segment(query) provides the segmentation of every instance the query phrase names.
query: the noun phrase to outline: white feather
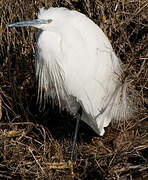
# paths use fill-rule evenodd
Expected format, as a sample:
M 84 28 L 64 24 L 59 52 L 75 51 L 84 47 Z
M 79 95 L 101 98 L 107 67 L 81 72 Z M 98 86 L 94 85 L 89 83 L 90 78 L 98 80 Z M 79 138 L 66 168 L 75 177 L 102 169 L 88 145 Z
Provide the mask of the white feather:
M 84 15 L 78 12 L 68 10 L 64 8 L 51 8 L 47 10 L 41 9 L 38 15 L 38 18 L 43 19 L 51 19 L 52 23 L 40 25 L 39 28 L 43 30 L 38 37 L 37 42 L 37 48 L 36 73 L 39 80 L 39 87 L 42 95 L 43 90 L 51 86 L 55 89 L 55 93 L 48 93 L 54 91 L 49 88 L 45 91 L 45 95 L 50 96 L 55 100 L 56 96 L 61 108 L 66 105 L 72 113 L 76 113 L 79 107 L 81 106 L 83 110 L 82 120 L 88 124 L 97 134 L 102 135 L 104 134 L 104 127 L 107 127 L 112 119 L 121 120 L 127 118 L 130 110 L 127 101 L 126 84 L 122 84 L 119 79 L 121 75 L 121 67 L 120 62 L 113 50 L 109 41 L 100 28 L 88 18 Z

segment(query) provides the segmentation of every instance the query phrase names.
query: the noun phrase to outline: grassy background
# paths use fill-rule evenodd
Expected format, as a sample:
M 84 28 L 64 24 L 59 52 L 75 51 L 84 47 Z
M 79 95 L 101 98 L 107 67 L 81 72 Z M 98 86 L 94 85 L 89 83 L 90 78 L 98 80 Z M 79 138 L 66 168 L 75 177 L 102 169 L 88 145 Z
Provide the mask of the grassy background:
M 146 179 L 148 167 L 148 113 L 147 109 L 148 105 L 148 22 L 148 4 L 147 0 L 93 0 L 40 0 L 36 1 L 30 0 L 1 0 L 0 15 L 1 24 L 0 25 L 0 120 L 0 179 L 45 179 L 138 179 Z M 109 38 L 116 53 L 123 63 L 124 68 L 123 79 L 128 79 L 129 83 L 129 87 L 135 91 L 135 96 L 139 97 L 141 104 L 138 111 L 131 120 L 117 124 L 113 123 L 107 128 L 104 137 L 97 137 L 85 124 L 81 122 L 78 137 L 77 150 L 75 154 L 75 163 L 71 169 L 67 163 L 69 159 L 75 124 L 75 120 L 66 112 L 59 113 L 58 108 L 47 104 L 45 111 L 36 103 L 37 91 L 37 85 L 35 79 L 34 56 L 35 58 L 35 39 L 37 31 L 35 28 L 8 28 L 7 24 L 19 21 L 29 20 L 37 17 L 38 10 L 43 6 L 47 8 L 52 6 L 59 7 L 64 7 L 77 10 L 85 14 L 101 27 L 105 33 Z

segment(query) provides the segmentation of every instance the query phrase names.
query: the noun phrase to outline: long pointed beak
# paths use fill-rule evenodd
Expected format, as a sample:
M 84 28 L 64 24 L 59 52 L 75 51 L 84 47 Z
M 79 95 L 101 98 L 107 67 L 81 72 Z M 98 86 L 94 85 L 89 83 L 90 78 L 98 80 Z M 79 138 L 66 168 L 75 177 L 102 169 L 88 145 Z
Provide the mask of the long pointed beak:
M 11 24 L 8 25 L 8 27 L 19 27 L 30 26 L 37 27 L 42 24 L 47 24 L 51 22 L 52 20 L 51 19 L 47 20 L 41 19 L 35 19 L 31 21 L 18 22 Z

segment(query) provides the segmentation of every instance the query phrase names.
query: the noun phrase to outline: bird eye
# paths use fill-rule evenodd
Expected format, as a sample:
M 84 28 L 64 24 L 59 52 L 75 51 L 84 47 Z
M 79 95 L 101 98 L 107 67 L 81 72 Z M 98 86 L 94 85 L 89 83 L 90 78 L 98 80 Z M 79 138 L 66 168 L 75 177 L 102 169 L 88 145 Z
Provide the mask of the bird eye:
M 51 23 L 52 21 L 52 19 L 48 19 L 48 23 Z

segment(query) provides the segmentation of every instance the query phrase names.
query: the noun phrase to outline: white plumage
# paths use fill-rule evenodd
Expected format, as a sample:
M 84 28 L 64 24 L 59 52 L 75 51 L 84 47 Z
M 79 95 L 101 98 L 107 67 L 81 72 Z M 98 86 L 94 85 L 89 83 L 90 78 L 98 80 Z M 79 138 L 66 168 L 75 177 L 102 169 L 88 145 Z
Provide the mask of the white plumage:
M 100 28 L 92 21 L 84 15 L 76 11 L 72 11 L 65 8 L 50 8 L 46 11 L 43 7 L 38 14 L 38 19 L 31 22 L 22 22 L 13 24 L 8 26 L 33 26 L 42 30 L 38 34 L 37 43 L 36 66 L 36 74 L 39 83 L 40 99 L 50 97 L 59 104 L 60 108 L 66 107 L 70 112 L 76 114 L 81 105 L 83 111 L 82 114 L 82 120 L 86 123 L 98 134 L 102 136 L 104 133 L 104 127 L 107 127 L 112 119 L 121 120 L 126 118 L 129 114 L 129 108 L 127 103 L 126 84 L 120 83 L 121 69 L 120 60 L 116 56 L 108 39 Z

